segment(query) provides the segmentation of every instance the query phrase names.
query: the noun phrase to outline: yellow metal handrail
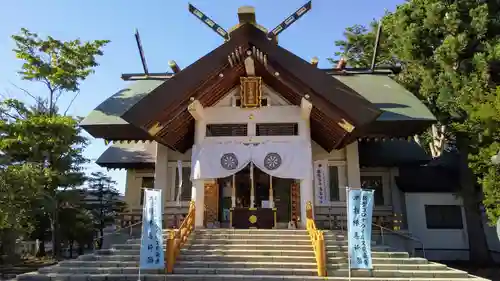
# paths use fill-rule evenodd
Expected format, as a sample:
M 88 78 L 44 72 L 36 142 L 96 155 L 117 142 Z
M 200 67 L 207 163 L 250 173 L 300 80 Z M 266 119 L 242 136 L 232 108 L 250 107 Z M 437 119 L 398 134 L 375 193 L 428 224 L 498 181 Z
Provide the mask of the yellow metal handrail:
M 170 230 L 169 235 L 167 239 L 166 260 L 166 265 L 167 273 L 172 273 L 173 271 L 174 265 L 182 247 L 187 241 L 195 226 L 195 202 L 191 200 L 188 213 L 178 230 L 175 233 L 175 230 Z
M 314 252 L 317 265 L 317 272 L 319 277 L 326 277 L 326 261 L 325 244 L 323 231 L 317 229 L 313 217 L 313 208 L 312 204 L 309 200 L 306 204 L 306 228 L 310 238 Z

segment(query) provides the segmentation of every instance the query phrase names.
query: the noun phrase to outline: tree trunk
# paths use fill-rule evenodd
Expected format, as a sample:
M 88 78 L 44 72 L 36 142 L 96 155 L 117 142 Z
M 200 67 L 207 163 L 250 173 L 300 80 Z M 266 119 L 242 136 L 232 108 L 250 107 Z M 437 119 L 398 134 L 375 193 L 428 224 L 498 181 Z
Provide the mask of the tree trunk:
M 6 230 L 2 231 L 1 241 L 3 253 L 5 256 L 3 260 L 4 264 L 14 264 L 18 262 L 20 258 L 20 257 L 16 252 L 16 246 L 17 232 L 12 229 L 4 229 Z
M 69 257 L 70 259 L 73 258 L 73 252 L 74 240 L 70 240 L 69 243 Z
M 460 155 L 460 174 L 461 196 L 463 200 L 468 238 L 469 246 L 469 261 L 483 266 L 493 263 L 493 259 L 489 250 L 484 230 L 484 226 L 480 209 L 480 204 L 481 200 L 480 193 L 476 191 L 476 177 L 468 166 L 469 142 L 467 137 L 457 137 L 457 144 Z
M 60 248 L 58 236 L 58 208 L 57 199 L 55 205 L 55 210 L 52 214 L 51 222 L 52 242 L 52 257 L 57 260 L 60 256 Z
M 39 240 L 38 250 L 37 257 L 42 257 L 46 256 L 45 243 L 45 238 L 43 234 L 38 240 Z
M 99 249 L 102 249 L 103 245 L 104 237 L 103 239 L 104 233 L 104 222 L 101 218 L 99 233 L 100 237 L 99 240 Z
M 77 242 L 78 244 L 78 255 L 83 255 L 84 253 L 84 243 L 81 241 Z

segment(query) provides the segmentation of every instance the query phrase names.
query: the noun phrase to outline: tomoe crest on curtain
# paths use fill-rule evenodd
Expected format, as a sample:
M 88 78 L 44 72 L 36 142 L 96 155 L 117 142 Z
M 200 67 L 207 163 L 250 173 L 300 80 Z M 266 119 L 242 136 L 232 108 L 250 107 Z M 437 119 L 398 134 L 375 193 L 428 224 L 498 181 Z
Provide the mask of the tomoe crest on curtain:
M 238 160 L 235 154 L 233 153 L 225 153 L 221 158 L 221 165 L 224 169 L 229 170 L 233 170 L 237 168 L 238 166 Z
M 270 152 L 272 153 L 268 153 L 264 159 L 264 166 L 269 170 L 274 170 L 280 167 L 282 163 L 282 159 L 280 155 L 279 154 L 275 152 Z

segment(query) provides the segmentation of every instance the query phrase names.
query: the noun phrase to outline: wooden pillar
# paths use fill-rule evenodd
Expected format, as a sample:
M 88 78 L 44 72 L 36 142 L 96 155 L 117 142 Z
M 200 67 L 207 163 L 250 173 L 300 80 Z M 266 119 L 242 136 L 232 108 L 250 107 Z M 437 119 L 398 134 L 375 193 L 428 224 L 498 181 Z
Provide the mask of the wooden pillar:
M 273 178 L 270 174 L 269 179 L 269 206 L 270 208 L 274 208 L 274 202 L 273 185 Z
M 236 206 L 236 191 L 235 180 L 235 176 L 233 173 L 232 178 L 232 192 L 231 196 L 232 204 L 231 203 L 232 208 L 235 208 Z
M 156 143 L 156 155 L 154 177 L 154 188 L 162 190 L 162 202 L 167 201 L 170 193 L 175 191 L 175 188 L 168 184 L 168 148 L 160 143 Z M 166 204 L 162 203 L 162 207 Z
M 254 166 L 252 162 L 250 164 L 250 208 L 255 208 L 255 198 L 254 181 Z

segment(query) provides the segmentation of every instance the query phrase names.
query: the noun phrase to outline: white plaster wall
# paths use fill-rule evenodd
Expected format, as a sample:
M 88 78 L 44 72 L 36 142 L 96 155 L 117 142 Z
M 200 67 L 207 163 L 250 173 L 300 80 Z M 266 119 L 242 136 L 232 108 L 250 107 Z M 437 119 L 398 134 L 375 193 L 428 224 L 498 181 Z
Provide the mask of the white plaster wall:
M 405 193 L 406 208 L 408 228 L 410 233 L 422 241 L 426 250 L 426 254 L 427 258 L 437 260 L 445 260 L 466 259 L 468 255 L 459 250 L 468 250 L 468 239 L 464 209 L 462 208 L 463 229 L 459 230 L 453 229 L 427 229 L 425 211 L 425 205 L 458 205 L 462 206 L 462 199 L 451 193 Z
M 168 159 L 167 178 L 167 185 L 164 191 L 163 197 L 165 198 L 165 207 L 173 206 L 177 206 L 175 200 L 175 178 L 177 175 L 177 160 L 182 160 L 185 167 L 189 167 L 191 163 L 191 150 L 189 150 L 183 154 L 179 152 L 168 149 L 167 155 Z M 142 182 L 142 177 L 154 177 L 155 172 L 154 169 L 129 169 L 126 173 L 126 178 L 125 201 L 130 209 L 141 209 L 140 201 Z M 182 202 L 182 205 L 188 206 L 189 202 Z M 150 145 L 156 147 L 156 143 L 153 141 Z M 152 151 L 155 152 L 156 148 Z

